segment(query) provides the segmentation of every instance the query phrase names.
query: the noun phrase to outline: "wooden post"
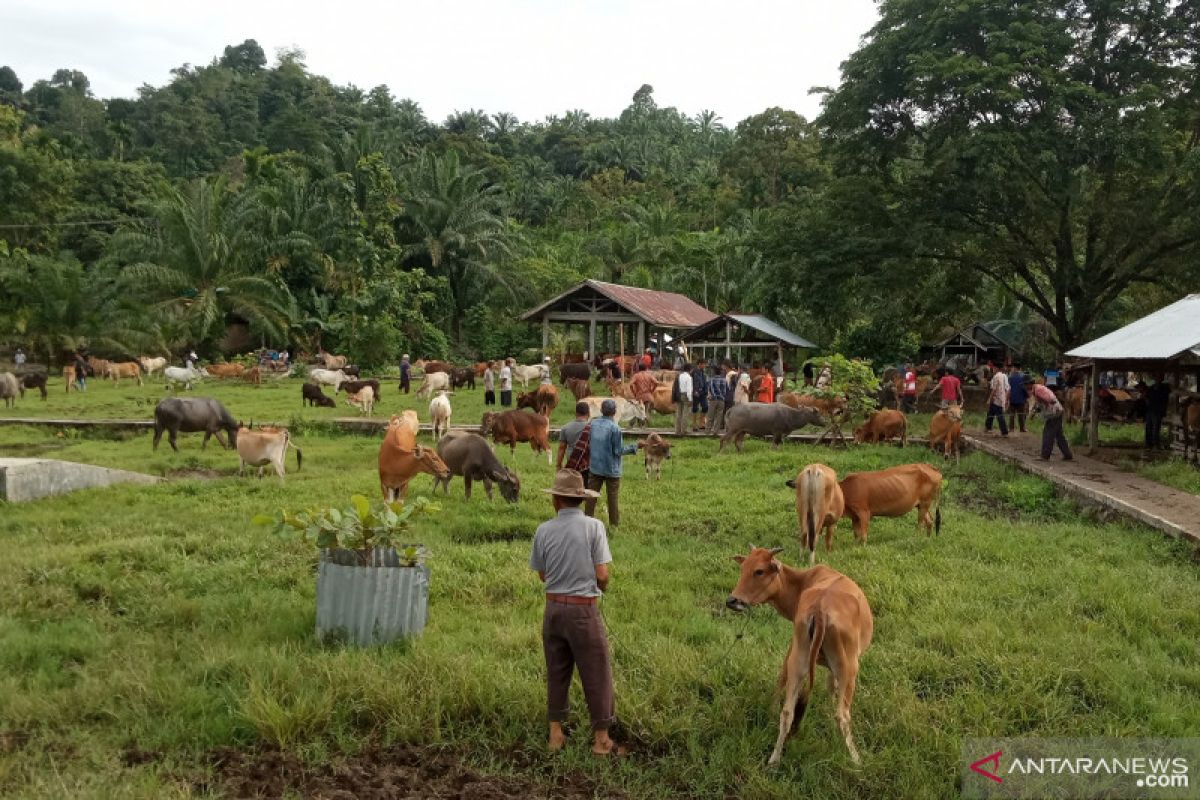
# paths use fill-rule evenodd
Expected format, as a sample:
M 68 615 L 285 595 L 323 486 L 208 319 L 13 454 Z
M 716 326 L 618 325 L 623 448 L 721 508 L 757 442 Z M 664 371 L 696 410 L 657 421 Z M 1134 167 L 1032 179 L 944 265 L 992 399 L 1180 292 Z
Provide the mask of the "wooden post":
M 549 345 L 550 325 L 548 316 L 544 315 L 542 319 L 542 344 L 543 356 L 550 354 L 547 352 Z
M 595 318 L 592 318 L 589 323 L 589 346 L 588 355 L 590 359 L 595 359 L 596 355 L 596 332 L 597 324 Z
M 644 353 L 646 346 L 646 328 L 644 319 L 638 322 L 637 333 L 637 349 L 636 354 L 639 358 Z
M 1093 361 L 1090 375 L 1088 395 L 1090 405 L 1088 419 L 1088 441 L 1089 453 L 1095 453 L 1099 445 L 1098 431 L 1099 423 L 1099 404 L 1098 400 L 1099 384 L 1099 361 Z
M 618 323 L 619 351 L 619 357 L 617 362 L 620 366 L 623 381 L 628 381 L 629 377 L 625 368 L 624 361 L 625 349 L 624 330 L 624 323 Z
M 782 345 L 781 341 L 777 341 L 777 355 L 779 368 L 785 379 L 786 379 L 786 374 L 784 362 Z M 781 391 L 782 386 L 778 387 Z
M 726 344 L 725 349 L 725 357 L 727 360 L 731 358 L 732 350 L 731 344 L 732 338 L 731 330 L 732 328 L 732 322 L 727 319 L 725 329 L 725 340 Z

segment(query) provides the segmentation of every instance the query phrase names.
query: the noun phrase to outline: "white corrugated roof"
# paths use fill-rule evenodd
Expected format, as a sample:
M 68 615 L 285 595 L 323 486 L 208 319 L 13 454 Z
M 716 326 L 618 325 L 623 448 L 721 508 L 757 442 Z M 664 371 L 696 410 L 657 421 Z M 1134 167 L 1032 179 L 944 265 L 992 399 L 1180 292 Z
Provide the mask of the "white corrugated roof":
M 1190 352 L 1200 356 L 1200 294 L 1191 294 L 1178 301 L 1111 333 L 1068 352 L 1067 356 L 1094 359 L 1169 359 Z

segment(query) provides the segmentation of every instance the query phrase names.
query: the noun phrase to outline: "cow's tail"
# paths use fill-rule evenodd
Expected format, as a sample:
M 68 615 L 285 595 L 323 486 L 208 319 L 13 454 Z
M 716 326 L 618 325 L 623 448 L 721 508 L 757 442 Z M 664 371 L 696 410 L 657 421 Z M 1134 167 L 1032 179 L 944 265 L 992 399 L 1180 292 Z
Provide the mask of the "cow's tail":
M 817 664 L 826 630 L 825 612 L 818 607 L 809 621 L 809 634 L 810 644 L 808 656 L 808 691 L 812 691 L 815 679 Z
M 907 417 L 905 417 L 902 423 L 901 440 L 901 447 L 907 447 L 908 422 Z
M 934 525 L 935 535 L 940 535 L 941 521 L 940 499 L 942 487 L 940 479 L 935 490 L 934 499 Z
M 819 470 L 806 470 L 804 476 L 805 499 L 807 508 L 805 522 L 805 544 L 810 553 L 810 559 L 815 557 L 816 542 L 817 538 L 816 510 L 824 489 L 823 483 L 825 475 Z
M 301 471 L 302 467 L 302 453 L 301 449 L 293 443 L 289 432 L 287 435 L 286 444 L 296 450 L 297 464 L 297 471 Z

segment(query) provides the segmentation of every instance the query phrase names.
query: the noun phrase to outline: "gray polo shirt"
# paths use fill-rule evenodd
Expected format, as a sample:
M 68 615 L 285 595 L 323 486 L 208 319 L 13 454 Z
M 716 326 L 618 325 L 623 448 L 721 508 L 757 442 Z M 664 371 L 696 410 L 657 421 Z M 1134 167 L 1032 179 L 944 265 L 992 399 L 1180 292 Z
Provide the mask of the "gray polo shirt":
M 600 520 L 584 515 L 582 508 L 564 508 L 552 519 L 540 525 L 535 535 L 530 560 L 530 568 L 545 574 L 545 593 L 595 597 L 601 594 L 595 578 L 595 565 L 610 563 L 612 559 L 607 540 L 605 526 Z
M 559 441 L 566 445 L 568 452 L 573 448 L 580 435 L 590 420 L 586 421 L 574 420 L 562 426 L 559 435 Z

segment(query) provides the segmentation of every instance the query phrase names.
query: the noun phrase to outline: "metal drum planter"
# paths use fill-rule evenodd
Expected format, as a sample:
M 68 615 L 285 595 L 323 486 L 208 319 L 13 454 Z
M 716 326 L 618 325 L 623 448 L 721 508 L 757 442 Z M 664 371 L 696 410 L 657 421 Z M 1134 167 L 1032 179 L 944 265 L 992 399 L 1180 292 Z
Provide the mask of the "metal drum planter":
M 414 636 L 423 632 L 427 621 L 430 571 L 424 564 L 405 566 L 395 548 L 376 547 L 367 554 L 348 549 L 322 549 L 318 566 L 316 630 L 319 639 L 344 641 L 362 646 L 387 643 L 401 637 Z

